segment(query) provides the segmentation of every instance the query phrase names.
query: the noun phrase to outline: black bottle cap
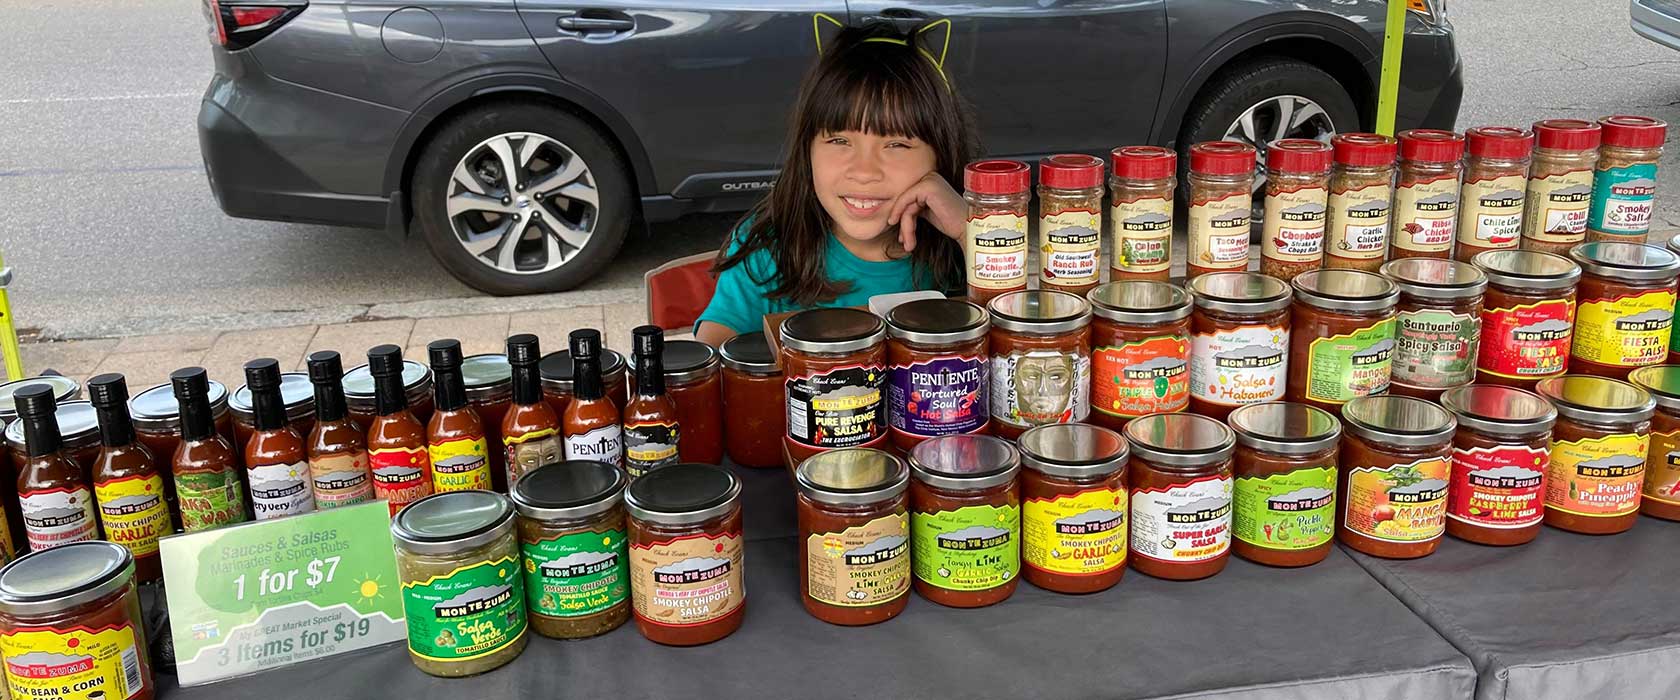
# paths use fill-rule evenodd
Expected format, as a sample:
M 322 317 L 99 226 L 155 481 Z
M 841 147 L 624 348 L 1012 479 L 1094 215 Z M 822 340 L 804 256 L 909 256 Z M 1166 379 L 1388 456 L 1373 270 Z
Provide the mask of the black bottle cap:
M 462 363 L 462 348 L 460 342 L 455 339 L 443 339 L 433 341 L 427 345 L 430 364 L 434 372 L 461 368 Z
M 316 384 L 331 384 L 341 382 L 343 373 L 341 357 L 337 351 L 318 351 L 309 355 L 307 362 L 308 370 L 311 381 Z
M 535 364 L 539 362 L 541 357 L 538 337 L 535 334 L 515 334 L 507 338 L 507 356 L 510 364 L 517 365 Z
M 277 360 L 272 358 L 260 358 L 247 362 L 244 366 L 244 371 L 247 387 L 254 392 L 279 388 L 281 383 L 280 370 Z
M 173 392 L 177 399 L 183 401 L 195 398 L 208 396 L 208 380 L 207 371 L 200 367 L 189 367 L 176 370 L 170 375 Z
M 371 348 L 367 354 L 369 371 L 372 376 L 377 378 L 383 376 L 401 376 L 403 371 L 403 360 L 401 348 L 393 344 L 383 344 Z
M 56 401 L 53 388 L 46 385 L 31 385 L 18 390 L 14 393 L 14 399 L 17 412 L 20 417 L 29 417 L 56 416 Z
M 594 329 L 581 329 L 570 332 L 569 341 L 571 355 L 574 361 L 585 359 L 598 359 L 601 353 L 601 333 Z
M 111 408 L 125 404 L 129 397 L 124 375 L 117 373 L 105 373 L 91 378 L 86 385 L 86 389 L 89 401 L 96 408 Z
M 663 355 L 664 342 L 663 329 L 657 326 L 645 325 L 633 328 L 633 354 L 638 357 L 654 357 Z

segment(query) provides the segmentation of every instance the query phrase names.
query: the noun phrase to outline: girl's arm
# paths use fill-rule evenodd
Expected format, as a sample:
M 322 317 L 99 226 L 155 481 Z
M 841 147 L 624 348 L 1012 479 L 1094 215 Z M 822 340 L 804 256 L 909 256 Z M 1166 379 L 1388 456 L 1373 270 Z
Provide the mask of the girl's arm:
M 936 172 L 932 172 L 913 185 L 897 199 L 889 216 L 888 225 L 898 225 L 901 246 L 906 253 L 915 247 L 918 217 L 927 220 L 947 236 L 962 245 L 966 226 L 967 206 L 962 196 L 954 190 L 948 182 Z
M 695 335 L 696 339 L 715 348 L 720 348 L 722 343 L 739 334 L 732 329 L 717 322 L 703 320 L 698 323 Z

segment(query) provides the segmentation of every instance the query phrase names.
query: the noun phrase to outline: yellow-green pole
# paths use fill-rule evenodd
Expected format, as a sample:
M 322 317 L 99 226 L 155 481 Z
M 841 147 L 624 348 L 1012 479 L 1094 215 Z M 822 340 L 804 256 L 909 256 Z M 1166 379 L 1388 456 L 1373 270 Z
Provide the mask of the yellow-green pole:
M 1388 0 L 1376 118 L 1376 132 L 1393 137 L 1395 130 L 1395 122 L 1407 8 L 1408 0 Z
M 20 355 L 20 350 L 7 290 L 11 280 L 10 270 L 5 267 L 3 259 L 0 259 L 0 351 L 3 355 L 8 379 L 15 380 L 25 377 Z

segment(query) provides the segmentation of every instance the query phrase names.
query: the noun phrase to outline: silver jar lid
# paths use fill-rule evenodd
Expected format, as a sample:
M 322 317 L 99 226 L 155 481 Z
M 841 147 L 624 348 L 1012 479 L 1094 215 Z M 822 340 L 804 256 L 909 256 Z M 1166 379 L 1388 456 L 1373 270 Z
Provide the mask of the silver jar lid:
M 1297 299 L 1310 306 L 1330 311 L 1347 312 L 1381 311 L 1392 308 L 1398 302 L 1399 290 L 1393 281 L 1373 273 L 1349 269 L 1318 269 L 1304 272 L 1293 279 L 1292 284 Z
M 1265 314 L 1287 309 L 1292 301 L 1293 291 L 1289 284 L 1268 275 L 1246 272 L 1220 272 L 1199 275 L 1185 285 L 1195 307 L 1217 312 L 1233 314 Z
M 1651 281 L 1673 280 L 1680 272 L 1680 255 L 1659 246 L 1617 241 L 1595 241 L 1575 245 L 1568 251 L 1570 259 L 1581 267 L 1584 273 L 1616 280 Z
M 1338 444 L 1342 429 L 1339 421 L 1331 414 L 1321 409 L 1300 403 L 1270 402 L 1240 406 L 1228 415 L 1229 426 L 1233 429 L 1237 443 L 1249 448 L 1269 453 L 1287 455 L 1307 455 L 1334 448 Z
M 1141 280 L 1110 282 L 1092 289 L 1087 296 L 1095 315 L 1117 323 L 1129 325 L 1148 325 L 1172 322 L 1188 317 L 1193 309 L 1189 295 L 1183 288 L 1165 282 Z
M 1550 290 L 1571 289 L 1578 283 L 1581 273 L 1579 265 L 1564 257 L 1548 253 L 1526 250 L 1493 250 L 1480 253 L 1474 256 L 1471 262 L 1487 276 L 1490 284 L 1509 287 Z
M 56 406 L 55 415 L 64 447 L 74 449 L 98 443 L 98 424 L 97 411 L 88 400 L 62 402 Z M 14 421 L 4 429 L 5 439 L 21 453 L 27 453 L 26 433 L 23 421 Z
M 341 380 L 347 404 L 350 408 L 359 408 L 372 411 L 375 404 L 375 382 L 368 365 L 364 363 L 346 372 Z M 402 377 L 406 399 L 410 408 L 428 397 L 432 387 L 433 377 L 431 370 L 417 361 L 404 359 Z
M 750 333 L 737 335 L 723 342 L 718 350 L 722 364 L 726 368 L 749 374 L 765 375 L 780 374 L 777 359 L 771 349 L 767 338 L 761 330 Z
M 1221 422 L 1201 415 L 1185 413 L 1158 413 L 1141 417 L 1128 422 L 1123 431 L 1135 457 L 1155 464 L 1172 467 L 1201 467 L 1230 458 L 1235 449 L 1235 438 L 1232 430 Z
M 17 413 L 14 396 L 17 390 L 31 386 L 44 385 L 52 387 L 55 403 L 61 403 L 77 399 L 81 394 L 81 385 L 72 378 L 56 375 L 44 375 L 7 382 L 0 385 L 0 424 L 8 423 L 16 419 Z
M 490 403 L 511 397 L 512 389 L 512 370 L 505 354 L 497 353 L 469 355 L 463 359 L 460 368 L 466 395 L 469 401 L 475 403 Z
M 149 388 L 130 399 L 130 411 L 133 424 L 139 430 L 151 432 L 180 432 L 179 404 L 174 395 L 172 386 L 167 383 Z M 218 418 L 228 410 L 229 393 L 225 385 L 215 380 L 208 380 L 208 397 L 211 407 L 212 416 Z
M 579 520 L 606 513 L 620 506 L 629 480 L 627 474 L 616 466 L 596 461 L 573 460 L 541 465 L 520 477 L 510 490 L 509 495 L 519 515 L 524 518 L 543 521 Z
M 910 472 L 903 461 L 888 452 L 870 448 L 844 448 L 820 452 L 801 462 L 795 471 L 796 486 L 802 494 L 816 502 L 832 505 L 863 505 L 879 503 L 900 497 L 906 490 Z
M 1670 411 L 1680 411 L 1680 365 L 1656 365 L 1637 368 L 1630 372 L 1628 381 L 1645 390 L 1652 396 L 1658 406 Z
M 1028 468 L 1044 474 L 1073 479 L 1102 479 L 1126 468 L 1129 460 L 1129 445 L 1120 433 L 1100 426 L 1076 423 L 1042 425 L 1029 429 L 1020 436 L 1018 442 L 1024 465 Z
M 314 416 L 315 412 L 315 402 L 312 383 L 306 373 L 291 372 L 281 374 L 281 396 L 288 422 Z M 241 385 L 229 398 L 229 408 L 237 418 L 249 423 L 254 420 L 254 405 L 252 393 L 248 386 Z
M 1602 425 L 1645 421 L 1653 416 L 1656 404 L 1649 392 L 1625 381 L 1587 375 L 1566 375 L 1541 380 L 1536 386 L 1536 392 L 1551 402 L 1561 418 Z
M 1439 258 L 1416 257 L 1396 259 L 1383 264 L 1380 269 L 1381 274 L 1393 282 L 1402 293 L 1416 297 L 1449 301 L 1479 296 L 1484 293 L 1487 285 L 1487 276 L 1473 265 L 1454 260 Z
M 1389 395 L 1355 397 L 1343 406 L 1342 417 L 1346 431 L 1362 439 L 1405 447 L 1428 447 L 1443 443 L 1451 439 L 1457 429 L 1454 416 L 1437 404 L 1417 398 Z
M 667 385 L 679 385 L 691 383 L 717 373 L 721 365 L 718 351 L 706 343 L 690 340 L 671 340 L 665 341 L 661 355 L 663 375 Z M 633 355 L 630 364 L 632 369 L 636 366 Z
M 742 484 L 729 469 L 708 464 L 685 463 L 658 468 L 636 479 L 626 490 L 625 503 L 629 514 L 635 519 L 667 526 L 693 525 L 717 518 L 738 507 Z
M 1092 313 L 1090 303 L 1075 294 L 1051 290 L 1024 290 L 1004 294 L 992 299 L 988 306 L 993 326 L 1006 331 L 1042 335 L 1057 335 L 1079 330 L 1089 325 Z
M 482 547 L 512 532 L 514 511 L 512 503 L 507 497 L 488 491 L 467 490 L 435 494 L 413 502 L 402 508 L 391 522 L 392 534 L 398 547 L 411 553 L 445 555 Z
M 889 337 L 911 343 L 926 345 L 945 345 L 970 342 L 985 337 L 991 326 L 987 311 L 974 303 L 952 299 L 923 299 L 904 303 L 894 307 L 885 315 Z
M 1014 444 L 992 435 L 956 434 L 932 438 L 919 443 L 910 451 L 909 462 L 912 474 L 917 480 L 930 486 L 951 491 L 980 491 L 1014 483 L 1021 467 L 1021 456 Z
M 779 336 L 783 347 L 800 352 L 829 354 L 848 353 L 875 347 L 884 341 L 886 333 L 884 320 L 867 311 L 843 307 L 810 309 L 798 313 L 782 321 Z
M 1459 426 L 1481 432 L 1505 436 L 1523 435 L 1550 430 L 1555 423 L 1558 414 L 1550 402 L 1537 394 L 1518 388 L 1487 384 L 1472 384 L 1447 390 L 1441 395 L 1440 404 L 1453 413 Z
M 124 546 L 105 541 L 85 541 L 62 545 L 25 555 L 0 569 L 0 612 L 20 616 L 41 616 L 70 610 L 96 601 L 119 590 L 130 583 L 135 571 L 133 557 Z

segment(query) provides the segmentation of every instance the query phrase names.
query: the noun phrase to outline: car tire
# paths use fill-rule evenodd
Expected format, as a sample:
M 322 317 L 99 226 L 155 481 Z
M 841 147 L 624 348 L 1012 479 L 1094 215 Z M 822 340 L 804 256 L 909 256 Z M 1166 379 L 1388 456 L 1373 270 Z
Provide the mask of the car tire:
M 415 165 L 410 187 L 415 224 L 439 263 L 468 286 L 494 295 L 514 295 L 561 291 L 575 287 L 606 268 L 622 247 L 637 207 L 626 163 L 615 147 L 593 126 L 566 110 L 535 102 L 497 102 L 478 107 L 448 119 L 425 144 Z M 511 186 L 506 177 L 504 153 L 510 154 L 521 175 Z M 511 251 L 504 257 L 502 242 L 518 231 Z M 564 183 L 567 178 L 581 165 L 582 174 Z M 555 190 L 543 192 L 546 175 Z M 529 161 L 521 164 L 528 146 L 532 152 Z M 526 191 L 525 182 L 539 184 Z
M 1305 62 L 1286 58 L 1267 57 L 1224 68 L 1205 85 L 1187 112 L 1179 137 L 1181 171 L 1187 171 L 1189 146 L 1198 142 L 1221 140 L 1227 137 L 1238 120 L 1251 109 L 1258 109 L 1272 101 L 1292 96 L 1312 103 L 1320 109 L 1332 130 L 1358 131 L 1361 127 L 1359 112 L 1347 89 L 1326 71 Z M 1256 124 L 1259 138 L 1239 138 L 1254 144 L 1263 158 L 1265 143 L 1252 143 L 1256 140 L 1268 142 L 1282 133 L 1282 137 L 1328 138 L 1328 134 L 1309 133 L 1308 127 L 1318 130 L 1317 125 L 1303 122 L 1299 128 L 1279 130 L 1267 123 Z M 1257 176 L 1256 189 L 1262 188 L 1263 180 Z M 1291 118 L 1299 117 L 1298 112 L 1292 109 Z

